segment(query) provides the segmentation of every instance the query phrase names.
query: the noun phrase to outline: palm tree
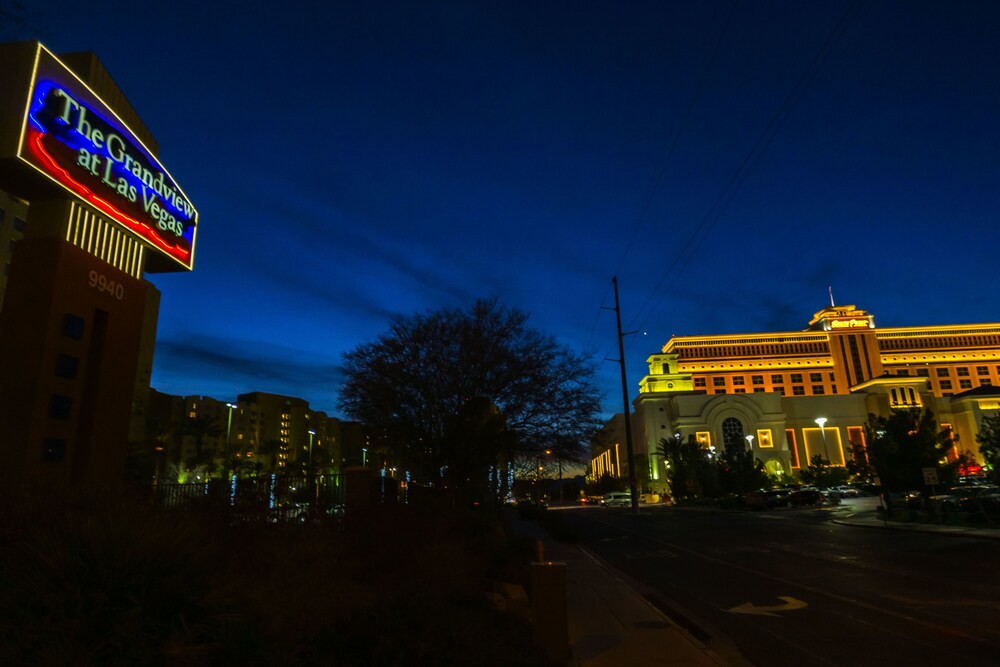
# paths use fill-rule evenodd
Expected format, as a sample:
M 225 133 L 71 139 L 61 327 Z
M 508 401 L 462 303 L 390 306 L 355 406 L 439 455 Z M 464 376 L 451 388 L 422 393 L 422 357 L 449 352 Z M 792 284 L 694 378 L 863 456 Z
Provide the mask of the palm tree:
M 261 448 L 261 453 L 267 456 L 267 462 L 270 473 L 275 474 L 278 467 L 279 455 L 284 443 L 276 439 L 269 439 L 264 442 Z
M 214 452 L 204 452 L 205 438 L 215 439 L 222 435 L 223 431 L 213 416 L 206 415 L 202 416 L 191 417 L 182 422 L 180 431 L 182 436 L 188 436 L 194 438 L 195 448 L 195 455 L 187 462 L 187 466 L 192 469 L 209 463 L 213 457 Z

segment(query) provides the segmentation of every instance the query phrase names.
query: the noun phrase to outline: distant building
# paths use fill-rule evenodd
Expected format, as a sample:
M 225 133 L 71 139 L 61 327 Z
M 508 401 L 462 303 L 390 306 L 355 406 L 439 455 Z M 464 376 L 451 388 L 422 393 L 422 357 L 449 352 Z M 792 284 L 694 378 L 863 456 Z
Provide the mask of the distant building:
M 625 444 L 626 438 L 623 414 L 618 413 L 605 423 L 601 429 L 593 438 L 591 442 L 591 461 L 587 476 L 588 480 L 595 481 L 603 477 L 620 478 L 628 479 L 630 475 L 628 465 L 628 456 Z M 636 446 L 636 439 L 633 437 L 633 454 L 645 455 L 644 449 Z
M 219 465 L 202 467 L 211 475 L 219 474 L 226 451 L 241 473 L 272 474 L 300 474 L 306 472 L 311 457 L 315 473 L 337 474 L 350 465 L 361 465 L 367 440 L 364 426 L 330 417 L 324 412 L 311 410 L 304 399 L 261 392 L 252 392 L 239 395 L 234 403 L 205 396 L 173 396 L 152 390 L 149 404 L 147 427 L 150 432 L 166 431 L 179 448 L 178 456 L 182 462 L 196 460 L 197 438 L 201 438 L 200 447 Z M 187 480 L 188 474 L 182 469 L 180 479 Z M 205 426 L 214 426 L 208 434 Z
M 887 416 L 891 410 L 918 407 L 931 409 L 942 427 L 951 428 L 957 440 L 951 456 L 967 449 L 977 456 L 977 436 L 983 416 L 1000 410 L 1000 323 L 915 327 L 876 328 L 872 315 L 851 305 L 826 307 L 815 314 L 804 331 L 671 337 L 659 353 L 648 357 L 649 374 L 641 380 L 639 396 L 634 400 L 637 447 L 642 451 L 648 484 L 655 490 L 665 486 L 663 464 L 656 452 L 660 440 L 679 434 L 684 440 L 691 436 L 718 454 L 750 448 L 772 474 L 783 474 L 807 466 L 814 455 L 821 454 L 834 465 L 845 465 L 852 453 L 851 443 L 865 447 L 864 426 L 870 413 Z

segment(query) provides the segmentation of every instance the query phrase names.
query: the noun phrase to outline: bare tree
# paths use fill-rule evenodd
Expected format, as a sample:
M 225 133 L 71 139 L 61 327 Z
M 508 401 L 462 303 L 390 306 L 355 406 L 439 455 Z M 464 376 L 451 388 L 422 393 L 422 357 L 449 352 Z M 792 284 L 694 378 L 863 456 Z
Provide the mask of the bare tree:
M 599 396 L 594 383 L 594 367 L 590 361 L 556 342 L 552 337 L 527 326 L 527 314 L 492 300 L 478 300 L 469 310 L 449 309 L 395 319 L 388 333 L 345 354 L 345 381 L 339 394 L 341 410 L 369 426 L 392 457 L 418 479 L 475 499 L 500 498 L 508 492 L 507 473 L 513 463 L 545 458 L 545 449 L 558 450 L 563 461 L 581 461 L 585 444 L 598 427 Z

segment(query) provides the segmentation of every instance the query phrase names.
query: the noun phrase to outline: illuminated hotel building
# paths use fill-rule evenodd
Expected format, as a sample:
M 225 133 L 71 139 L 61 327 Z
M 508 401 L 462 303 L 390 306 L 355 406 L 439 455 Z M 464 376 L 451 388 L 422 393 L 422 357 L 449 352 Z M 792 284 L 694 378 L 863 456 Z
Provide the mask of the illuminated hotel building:
M 648 357 L 649 374 L 641 380 L 634 418 L 635 447 L 643 456 L 651 489 L 665 488 L 663 461 L 655 452 L 660 441 L 678 434 L 686 440 L 691 436 L 718 454 L 749 448 L 771 473 L 788 473 L 806 465 L 818 453 L 838 467 L 850 459 L 853 443 L 864 446 L 864 426 L 870 413 L 887 416 L 892 410 L 918 407 L 932 410 L 940 425 L 951 428 L 957 440 L 955 450 L 978 453 L 976 438 L 984 414 L 995 414 L 1000 406 L 1000 323 L 914 327 L 876 328 L 872 315 L 851 305 L 827 307 L 815 314 L 804 331 L 672 337 L 657 354 Z
M 36 41 L 0 45 L 0 178 L 0 250 L 2 307 L 0 311 L 0 453 L 5 481 L 53 490 L 73 488 L 110 488 L 121 485 L 129 434 L 142 426 L 151 367 L 160 292 L 143 277 L 147 272 L 184 271 L 192 269 L 198 215 L 192 203 L 158 160 L 158 144 L 94 53 L 57 56 Z

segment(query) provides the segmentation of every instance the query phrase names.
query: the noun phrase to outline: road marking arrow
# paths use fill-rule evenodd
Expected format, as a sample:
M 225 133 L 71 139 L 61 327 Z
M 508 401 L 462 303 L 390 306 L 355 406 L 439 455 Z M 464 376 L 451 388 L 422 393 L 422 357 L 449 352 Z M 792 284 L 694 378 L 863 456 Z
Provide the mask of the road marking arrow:
M 785 605 L 769 606 L 755 606 L 751 601 L 729 609 L 728 611 L 735 613 L 770 616 L 778 616 L 778 614 L 772 612 L 791 611 L 806 608 L 808 604 L 795 598 L 787 596 L 779 596 L 779 599 L 785 601 Z

